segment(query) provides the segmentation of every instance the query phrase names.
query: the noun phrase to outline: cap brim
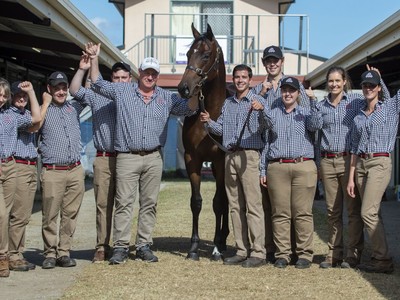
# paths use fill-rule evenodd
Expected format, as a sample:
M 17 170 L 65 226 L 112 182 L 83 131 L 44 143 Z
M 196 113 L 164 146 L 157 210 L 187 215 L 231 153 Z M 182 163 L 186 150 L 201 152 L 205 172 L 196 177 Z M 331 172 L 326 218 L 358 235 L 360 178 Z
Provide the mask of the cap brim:
M 366 79 L 368 80 L 363 80 L 361 83 L 361 85 L 368 83 L 369 84 L 377 85 L 380 83 L 373 80 L 370 80 Z
M 49 81 L 49 85 L 54 86 L 55 86 L 61 83 L 64 83 L 68 85 L 68 82 L 62 79 L 57 79 Z
M 268 57 L 272 57 L 280 59 L 283 57 L 276 54 L 269 54 L 271 55 L 264 56 L 262 59 L 264 60 L 268 58 Z
M 289 83 L 285 83 L 281 85 L 281 88 L 285 86 L 289 86 L 297 90 L 301 89 L 299 87 L 299 86 L 294 85 L 296 84 Z

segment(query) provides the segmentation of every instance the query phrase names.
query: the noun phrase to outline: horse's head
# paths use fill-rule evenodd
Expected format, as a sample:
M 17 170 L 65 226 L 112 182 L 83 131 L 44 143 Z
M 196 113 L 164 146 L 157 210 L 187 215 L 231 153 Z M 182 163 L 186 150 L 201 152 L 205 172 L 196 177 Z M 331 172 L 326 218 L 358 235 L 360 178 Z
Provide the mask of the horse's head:
M 199 33 L 192 23 L 192 30 L 194 38 L 195 38 L 187 54 L 188 61 L 187 66 L 181 81 L 178 86 L 178 90 L 181 96 L 185 98 L 189 98 L 198 93 L 206 82 L 214 79 L 217 75 L 221 66 L 219 64 L 224 64 L 223 55 L 221 50 L 210 26 L 207 24 L 207 32 L 203 34 Z M 222 70 L 225 70 L 224 65 Z M 224 78 L 225 74 L 223 74 Z

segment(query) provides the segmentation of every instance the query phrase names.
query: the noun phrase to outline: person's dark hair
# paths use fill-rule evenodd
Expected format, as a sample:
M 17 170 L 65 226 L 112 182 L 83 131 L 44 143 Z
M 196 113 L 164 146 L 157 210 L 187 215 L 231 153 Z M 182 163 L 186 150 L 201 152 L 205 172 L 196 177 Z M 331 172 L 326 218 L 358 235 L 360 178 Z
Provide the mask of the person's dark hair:
M 236 66 L 235 66 L 232 73 L 234 77 L 236 71 L 240 71 L 247 70 L 248 72 L 249 78 L 252 78 L 253 75 L 252 70 L 250 67 L 244 64 L 240 64 Z
M 327 71 L 326 78 L 326 82 L 328 85 L 328 81 L 329 75 L 336 72 L 340 74 L 341 75 L 343 80 L 347 82 L 346 83 L 344 87 L 344 90 L 346 93 L 351 90 L 351 84 L 352 86 L 351 80 L 348 74 L 344 68 L 339 66 L 333 66 Z

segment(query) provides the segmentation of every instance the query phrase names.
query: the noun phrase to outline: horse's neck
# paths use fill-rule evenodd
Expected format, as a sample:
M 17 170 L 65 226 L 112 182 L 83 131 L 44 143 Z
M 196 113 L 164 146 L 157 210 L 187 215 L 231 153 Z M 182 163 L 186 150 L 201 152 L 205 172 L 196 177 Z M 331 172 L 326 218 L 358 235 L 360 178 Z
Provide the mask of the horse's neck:
M 211 81 L 207 82 L 203 88 L 203 92 L 205 103 L 205 108 L 211 115 L 216 114 L 214 115 L 219 116 L 223 104 L 226 98 L 226 87 L 225 74 L 222 78 L 218 76 Z

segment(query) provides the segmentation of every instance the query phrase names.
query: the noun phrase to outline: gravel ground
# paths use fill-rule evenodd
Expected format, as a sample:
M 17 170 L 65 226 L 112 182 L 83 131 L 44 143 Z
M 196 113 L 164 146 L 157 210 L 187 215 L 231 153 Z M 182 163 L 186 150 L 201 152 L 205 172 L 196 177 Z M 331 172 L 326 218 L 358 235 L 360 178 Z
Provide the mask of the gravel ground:
M 35 270 L 27 272 L 11 272 L 10 277 L 0 279 L 0 289 L 1 299 L 59 299 L 64 293 L 65 289 L 71 285 L 84 267 L 91 263 L 96 236 L 95 229 L 95 204 L 93 191 L 89 184 L 83 200 L 74 239 L 73 250 L 70 256 L 77 260 L 77 266 L 74 268 L 67 268 L 65 269 L 57 267 L 51 270 L 45 270 L 41 269 L 43 243 L 41 236 L 41 218 L 40 201 L 35 202 L 34 212 L 27 229 L 26 253 L 25 254 L 26 258 L 37 265 Z M 400 256 L 400 235 L 398 232 L 400 221 L 400 202 L 394 201 L 386 201 L 382 203 L 382 212 L 388 240 L 390 249 L 395 259 L 397 268 L 399 268 Z M 325 211 L 325 205 L 324 201 L 314 201 L 315 208 Z

